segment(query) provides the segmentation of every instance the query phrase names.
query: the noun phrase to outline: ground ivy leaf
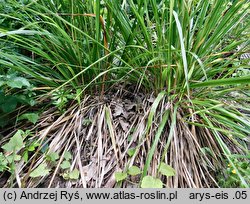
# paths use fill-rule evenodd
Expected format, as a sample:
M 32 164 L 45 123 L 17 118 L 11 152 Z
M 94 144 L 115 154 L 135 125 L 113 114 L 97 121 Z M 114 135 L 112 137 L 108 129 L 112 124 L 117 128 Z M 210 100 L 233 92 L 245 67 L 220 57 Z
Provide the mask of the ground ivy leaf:
M 131 166 L 128 170 L 128 174 L 133 176 L 137 175 L 141 173 L 141 170 L 136 166 Z
M 72 157 L 71 153 L 68 151 L 67 150 L 64 154 L 65 161 L 66 160 L 70 160 Z
M 38 121 L 39 117 L 40 116 L 36 113 L 26 113 L 22 115 L 18 118 L 18 120 L 22 120 L 26 119 L 33 123 L 34 124 Z
M 7 81 L 7 85 L 11 87 L 12 88 L 22 88 L 24 86 L 29 87 L 30 85 L 30 84 L 27 79 L 26 79 L 22 77 L 12 77 L 11 79 Z
M 64 160 L 60 166 L 62 169 L 69 169 L 70 167 L 71 166 L 69 161 L 65 160 L 65 162 Z
M 162 188 L 163 186 L 163 184 L 161 180 L 153 177 L 151 176 L 146 176 L 142 179 L 141 188 Z
M 33 150 L 34 152 L 35 148 L 39 146 L 39 143 L 35 142 L 34 142 L 28 147 L 28 151 L 32 152 Z
M 26 164 L 28 160 L 28 150 L 27 150 L 23 153 L 22 158 Z
M 69 173 L 64 173 L 60 175 L 66 180 L 68 180 L 69 179 L 68 174 Z
M 40 164 L 35 170 L 34 170 L 30 173 L 30 177 L 34 178 L 44 176 L 50 173 L 48 172 L 50 171 L 45 163 Z
M 23 146 L 24 148 L 24 145 L 22 135 L 25 133 L 21 130 L 18 130 L 15 134 L 10 140 L 9 142 L 2 146 L 2 148 L 8 152 L 10 152 L 15 151 L 15 152 L 20 150 Z
M 170 166 L 162 162 L 160 165 L 159 172 L 164 175 L 167 176 L 175 176 L 176 173 L 174 169 Z
M 59 154 L 56 152 L 52 152 L 48 154 L 47 157 L 48 160 L 54 162 L 59 159 Z
M 133 156 L 136 150 L 135 148 L 130 148 L 132 149 L 128 149 L 127 153 L 131 158 Z
M 127 178 L 127 173 L 123 172 L 116 172 L 115 174 L 115 178 L 117 182 L 122 181 Z
M 76 180 L 78 179 L 80 174 L 79 170 L 75 169 L 73 171 L 68 174 L 69 178 L 69 179 Z
M 6 158 L 9 163 L 15 162 L 16 161 L 20 161 L 21 160 L 21 156 L 19 155 L 12 154 L 6 157 Z

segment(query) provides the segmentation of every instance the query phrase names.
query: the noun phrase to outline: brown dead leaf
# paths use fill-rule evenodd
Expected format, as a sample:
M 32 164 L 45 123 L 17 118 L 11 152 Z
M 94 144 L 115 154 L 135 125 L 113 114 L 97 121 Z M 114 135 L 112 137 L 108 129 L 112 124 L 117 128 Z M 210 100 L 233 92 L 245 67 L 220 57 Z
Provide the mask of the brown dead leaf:
M 96 176 L 97 172 L 97 167 L 93 161 L 92 163 L 86 166 L 82 167 L 82 170 L 85 177 L 86 182 L 88 182 L 93 178 Z
M 116 105 L 114 109 L 114 117 L 116 117 L 122 115 L 124 111 L 123 109 L 124 108 L 119 105 Z
M 129 129 L 129 123 L 124 121 L 123 119 L 120 119 L 119 122 L 124 132 L 127 132 Z

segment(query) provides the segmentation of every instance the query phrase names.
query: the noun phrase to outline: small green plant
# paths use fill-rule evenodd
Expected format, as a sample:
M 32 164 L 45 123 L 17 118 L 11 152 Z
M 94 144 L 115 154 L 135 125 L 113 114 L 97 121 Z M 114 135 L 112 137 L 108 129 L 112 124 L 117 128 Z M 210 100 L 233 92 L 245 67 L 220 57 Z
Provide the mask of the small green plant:
M 28 162 L 29 157 L 29 153 L 36 151 L 34 150 L 40 145 L 36 141 L 32 141 L 28 140 L 25 143 L 24 140 L 28 137 L 32 135 L 32 134 L 30 130 L 22 131 L 24 130 L 19 130 L 10 138 L 9 142 L 8 142 L 1 147 L 1 148 L 5 151 L 0 153 L 0 172 L 8 171 L 11 175 L 11 185 L 13 185 L 13 180 L 15 176 L 16 166 L 17 162 L 21 160 L 25 161 L 23 162 Z M 45 167 L 44 164 L 39 165 L 34 171 L 31 172 L 30 177 L 35 177 L 42 176 L 48 173 L 45 171 Z
M 136 166 L 131 166 L 131 167 L 126 170 L 128 171 L 122 172 L 116 172 L 115 174 L 115 178 L 117 182 L 119 182 L 125 180 L 129 175 L 134 176 L 141 174 L 141 170 Z
M 60 166 L 62 169 L 69 169 L 70 167 L 71 166 L 69 161 L 65 160 L 64 160 Z
M 46 163 L 43 163 L 41 164 L 35 169 L 31 172 L 29 176 L 33 178 L 45 176 L 49 174 L 50 170 L 47 165 Z
M 19 117 L 18 118 L 19 122 L 21 120 L 27 120 L 34 124 L 38 121 L 39 117 L 39 114 L 37 113 L 25 113 L 23 114 Z
M 158 178 L 152 177 L 154 176 L 147 175 L 142 178 L 141 187 L 142 188 L 162 188 L 163 186 L 163 182 Z M 128 178 L 129 175 L 132 176 L 140 175 L 143 172 L 136 166 L 131 166 L 127 171 L 123 172 L 116 172 L 115 174 L 115 178 L 117 182 L 120 182 Z M 160 163 L 158 170 L 162 175 L 169 177 L 171 176 L 175 176 L 176 174 L 175 170 L 170 166 L 162 162 L 163 163 Z
M 115 174 L 115 178 L 117 182 L 118 182 L 122 181 L 126 179 L 128 175 L 126 172 L 116 172 Z
M 135 166 L 131 166 L 128 170 L 128 174 L 132 176 L 135 176 L 140 174 L 141 173 L 141 169 L 140 171 L 139 167 Z
M 146 176 L 142 179 L 141 188 L 162 188 L 163 186 L 163 184 L 161 180 L 157 178 L 150 176 Z
M 42 163 L 38 166 L 31 172 L 29 176 L 32 178 L 35 178 L 45 176 L 49 174 L 51 170 L 51 165 L 55 165 L 57 160 L 59 159 L 59 154 L 56 152 L 51 152 L 46 155 L 46 162 Z M 33 149 L 33 146 L 30 147 Z M 47 164 L 49 163 L 50 165 Z
M 58 111 L 64 112 L 66 106 L 69 101 L 70 100 L 75 98 L 75 94 L 73 94 L 69 91 L 71 90 L 62 89 L 60 89 L 52 93 L 52 98 L 51 98 L 53 102 L 51 103 L 54 105 L 60 110 Z
M 9 141 L 9 142 L 2 146 L 3 151 L 4 149 L 4 154 L 2 153 L 0 153 L 0 172 L 2 172 L 6 170 L 10 172 L 11 174 L 11 185 L 13 185 L 13 179 L 15 174 L 16 166 L 16 162 L 20 161 L 22 157 L 21 156 L 19 153 L 20 150 L 24 147 L 24 143 L 23 140 L 26 135 L 24 131 L 20 130 L 18 130 L 14 135 Z
M 29 156 L 30 153 L 34 152 L 36 148 L 40 145 L 37 141 L 27 141 L 25 145 L 24 151 L 22 155 L 22 157 L 25 162 L 28 162 Z
M 80 174 L 79 170 L 77 169 L 72 170 L 74 171 L 67 172 L 62 175 L 65 180 L 77 180 L 79 178 Z
M 250 187 L 250 165 L 249 160 L 244 159 L 240 158 L 235 158 L 231 161 L 233 161 L 234 167 L 233 165 L 229 163 L 224 171 L 222 170 L 220 174 L 218 176 L 218 182 L 220 187 L 227 188 L 242 188 L 246 187 L 242 184 L 241 179 L 241 177 L 246 181 L 249 187 Z
M 22 130 L 18 130 L 15 134 L 9 141 L 9 142 L 2 146 L 2 149 L 4 149 L 5 154 L 7 162 L 11 165 L 13 171 L 15 168 L 14 163 L 15 161 L 19 161 L 21 158 L 21 156 L 17 153 L 24 147 L 23 136 L 25 134 Z
M 135 148 L 130 148 L 129 150 L 128 148 L 127 154 L 131 157 L 135 154 L 136 150 Z
M 33 86 L 26 78 L 19 76 L 17 72 L 12 72 L 10 69 L 9 72 L 5 75 L 0 75 L 0 126 L 4 127 L 6 124 L 10 123 L 10 119 L 9 115 L 14 111 L 15 111 L 19 104 L 20 105 L 27 105 L 31 106 L 35 105 L 35 99 L 34 101 L 35 93 L 33 90 Z M 37 120 L 39 116 L 37 114 L 33 113 L 28 115 L 24 115 L 19 118 L 20 120 L 25 119 L 27 119 L 33 123 L 35 123 Z
M 64 153 L 64 160 L 60 166 L 63 170 L 69 169 L 71 165 L 70 162 L 70 161 L 72 157 L 71 153 L 67 151 Z
M 163 182 L 158 178 L 156 178 L 152 176 L 144 176 L 141 183 L 141 188 L 162 188 L 163 186 Z M 159 173 L 167 177 L 174 176 L 176 175 L 176 173 L 174 169 L 169 165 L 168 165 L 165 163 L 161 162 L 158 169 Z
M 50 153 L 46 155 L 46 160 L 52 162 L 52 163 L 56 163 L 56 162 L 59 158 L 59 154 L 56 152 L 50 152 Z
M 165 163 L 161 162 L 160 166 L 159 167 L 159 172 L 163 175 L 168 177 L 173 176 L 177 175 L 176 174 L 175 170 L 169 165 L 168 165 Z
M 66 180 L 77 180 L 79 178 L 80 174 L 79 170 L 77 169 L 73 169 L 75 170 L 70 171 L 71 164 L 70 161 L 72 158 L 72 154 L 68 151 L 67 150 L 64 154 L 64 159 L 60 166 L 63 171 L 64 172 L 60 175 Z

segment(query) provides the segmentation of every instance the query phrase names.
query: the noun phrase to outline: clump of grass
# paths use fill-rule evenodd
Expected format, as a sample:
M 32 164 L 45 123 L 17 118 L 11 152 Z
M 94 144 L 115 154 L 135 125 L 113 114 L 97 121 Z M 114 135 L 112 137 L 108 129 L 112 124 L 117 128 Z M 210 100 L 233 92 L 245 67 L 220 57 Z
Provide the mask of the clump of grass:
M 119 1 L 87 2 L 83 4 L 81 0 L 64 2 L 43 0 L 29 3 L 19 8 L 23 14 L 19 17 L 21 28 L 14 30 L 1 29 L 0 44 L 8 43 L 24 50 L 25 54 L 0 51 L 1 66 L 10 68 L 25 74 L 36 86 L 41 87 L 46 95 L 50 96 L 61 90 L 71 90 L 70 92 L 78 102 L 55 121 L 48 126 L 46 134 L 38 134 L 42 139 L 47 138 L 51 130 L 57 128 L 57 133 L 50 140 L 62 138 L 61 146 L 50 146 L 61 151 L 70 148 L 68 140 L 75 140 L 77 148 L 75 154 L 79 169 L 84 166 L 79 159 L 81 147 L 86 138 L 81 139 L 76 128 L 82 129 L 81 117 L 86 117 L 86 108 L 91 108 L 85 103 L 90 103 L 86 98 L 89 94 L 102 96 L 101 105 L 105 99 L 105 92 L 110 93 L 114 88 L 124 83 L 123 89 L 130 85 L 136 98 L 141 91 L 145 95 L 144 100 L 136 103 L 148 107 L 143 109 L 144 117 L 134 120 L 132 126 L 135 130 L 134 139 L 136 150 L 132 157 L 125 156 L 130 145 L 124 143 L 124 136 L 119 129 L 120 126 L 115 125 L 115 117 L 107 106 L 95 106 L 101 113 L 96 116 L 101 125 L 91 126 L 91 132 L 99 148 L 93 148 L 92 156 L 98 158 L 99 184 L 96 178 L 92 177 L 89 182 L 97 181 L 95 185 L 81 181 L 84 186 L 98 187 L 105 186 L 104 171 L 105 165 L 100 167 L 100 159 L 108 149 L 115 155 L 105 172 L 114 172 L 116 168 L 125 168 L 139 162 L 143 171 L 141 180 L 147 175 L 160 176 L 166 187 L 201 187 L 216 186 L 215 175 L 218 169 L 225 165 L 225 160 L 237 170 L 231 158 L 232 153 L 249 154 L 244 142 L 249 141 L 250 125 L 249 115 L 245 114 L 243 101 L 249 101 L 249 96 L 244 91 L 249 89 L 250 75 L 240 77 L 232 75 L 243 66 L 248 66 L 238 61 L 245 48 L 237 52 L 237 47 L 247 40 L 249 29 L 248 13 L 250 5 L 248 1 L 215 0 L 177 1 Z M 161 162 L 169 164 L 176 170 L 176 176 L 165 178 L 157 170 Z M 243 186 L 247 187 L 248 183 L 239 170 L 236 174 Z M 153 94 L 155 99 L 150 106 L 146 101 L 146 94 Z M 242 99 L 236 98 L 231 94 L 243 90 Z M 110 138 L 107 143 L 101 143 L 108 135 Z M 6 18 L 13 19 L 9 15 L 0 15 Z M 45 158 L 41 155 L 39 163 Z M 79 125 L 74 127 L 74 120 Z M 57 124 L 64 124 L 60 129 Z M 78 138 L 71 134 L 71 130 Z M 27 186 L 33 186 L 32 182 Z

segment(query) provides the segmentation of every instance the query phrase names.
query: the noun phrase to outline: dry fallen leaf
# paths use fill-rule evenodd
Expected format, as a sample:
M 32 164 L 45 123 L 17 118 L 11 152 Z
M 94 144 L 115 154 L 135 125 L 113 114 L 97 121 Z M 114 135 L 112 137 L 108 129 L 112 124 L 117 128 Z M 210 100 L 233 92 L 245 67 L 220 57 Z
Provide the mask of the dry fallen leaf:
M 120 119 L 119 122 L 124 132 L 127 132 L 129 129 L 129 123 L 125 122 L 124 120 Z

